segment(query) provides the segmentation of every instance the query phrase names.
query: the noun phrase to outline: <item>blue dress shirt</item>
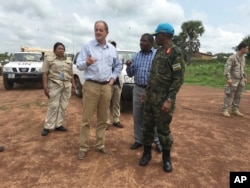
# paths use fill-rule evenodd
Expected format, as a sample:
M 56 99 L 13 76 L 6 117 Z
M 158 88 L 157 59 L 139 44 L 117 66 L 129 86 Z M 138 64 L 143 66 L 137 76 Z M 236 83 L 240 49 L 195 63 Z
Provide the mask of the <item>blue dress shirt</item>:
M 147 85 L 149 75 L 152 63 L 152 61 L 155 55 L 156 51 L 153 47 L 149 53 L 145 53 L 141 51 L 137 52 L 132 58 L 132 62 L 131 66 L 126 68 L 127 75 L 130 77 L 134 76 L 134 78 L 135 84 L 140 85 Z
M 77 59 L 76 65 L 79 70 L 84 71 L 83 75 L 85 80 L 89 80 L 87 79 L 94 80 L 100 82 L 109 81 L 112 77 L 114 80 L 118 77 L 122 70 L 122 64 L 119 58 L 116 48 L 111 44 L 107 43 L 107 44 L 103 46 L 98 43 L 96 39 L 90 41 L 84 45 L 83 46 Z M 86 62 L 88 56 L 90 56 L 97 60 L 94 63 L 88 66 Z M 113 72 L 112 70 L 113 67 Z

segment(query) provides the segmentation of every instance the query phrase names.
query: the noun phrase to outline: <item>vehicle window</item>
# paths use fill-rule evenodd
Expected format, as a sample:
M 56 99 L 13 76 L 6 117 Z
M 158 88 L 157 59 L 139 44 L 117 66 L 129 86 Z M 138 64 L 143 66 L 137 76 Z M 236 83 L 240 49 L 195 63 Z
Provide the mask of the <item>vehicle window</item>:
M 43 54 L 37 54 L 33 53 L 35 54 L 25 53 L 16 53 L 18 54 L 13 54 L 10 60 L 15 62 L 18 61 L 24 62 L 25 61 L 32 61 L 41 62 L 43 58 L 42 55 Z
M 68 53 L 65 54 L 66 58 L 69 57 L 72 62 L 74 58 L 74 54 Z
M 76 61 L 78 57 L 80 52 L 77 52 L 74 58 L 73 64 L 76 64 Z

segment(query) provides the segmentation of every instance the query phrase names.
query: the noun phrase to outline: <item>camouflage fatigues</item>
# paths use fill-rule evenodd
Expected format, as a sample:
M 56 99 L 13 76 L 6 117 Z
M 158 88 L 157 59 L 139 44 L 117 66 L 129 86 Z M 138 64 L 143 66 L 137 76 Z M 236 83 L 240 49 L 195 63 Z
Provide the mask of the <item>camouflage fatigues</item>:
M 170 128 L 170 124 L 172 120 L 172 117 L 175 106 L 175 101 L 176 95 L 184 81 L 184 63 L 182 55 L 180 50 L 175 46 L 171 46 L 170 49 L 159 48 L 156 53 L 155 57 L 153 60 L 149 78 L 148 83 L 146 90 L 145 104 L 144 109 L 144 123 L 145 129 L 143 133 L 144 139 L 144 144 L 149 145 L 153 143 L 154 137 L 154 127 L 157 126 L 157 130 L 159 135 L 160 142 L 164 149 L 171 149 L 173 141 L 171 134 Z M 173 100 L 170 112 L 162 112 L 161 108 L 163 104 L 167 99 Z
M 243 90 L 244 92 L 245 83 L 244 79 L 246 78 L 245 62 L 245 58 L 244 56 L 240 57 L 236 54 L 234 54 L 229 57 L 226 63 L 224 71 L 224 74 L 227 80 L 232 79 L 232 86 L 229 86 L 227 83 L 224 90 L 225 94 L 224 100 L 224 104 L 222 108 L 222 111 L 227 111 L 232 103 L 233 112 L 237 111 L 238 110 L 242 94 Z

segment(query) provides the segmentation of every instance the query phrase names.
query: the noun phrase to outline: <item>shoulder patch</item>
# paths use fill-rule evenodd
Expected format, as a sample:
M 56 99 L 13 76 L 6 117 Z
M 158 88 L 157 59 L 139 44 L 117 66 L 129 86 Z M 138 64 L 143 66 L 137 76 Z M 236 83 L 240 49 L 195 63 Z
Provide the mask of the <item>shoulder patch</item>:
M 172 65 L 173 71 L 181 70 L 181 64 L 179 63 L 175 64 Z

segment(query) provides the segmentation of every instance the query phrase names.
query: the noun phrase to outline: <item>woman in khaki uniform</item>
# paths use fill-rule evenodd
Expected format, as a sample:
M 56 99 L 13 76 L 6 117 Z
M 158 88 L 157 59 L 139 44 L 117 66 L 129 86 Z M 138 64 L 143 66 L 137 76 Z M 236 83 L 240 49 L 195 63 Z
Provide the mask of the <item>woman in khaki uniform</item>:
M 58 42 L 54 44 L 53 54 L 49 54 L 45 56 L 45 59 L 42 68 L 43 76 L 44 94 L 49 98 L 48 104 L 48 108 L 43 131 L 42 132 L 42 136 L 47 136 L 50 129 L 54 129 L 58 131 L 67 131 L 67 129 L 62 125 L 64 118 L 66 108 L 71 95 L 72 87 L 74 91 L 75 85 L 74 87 L 73 66 L 72 61 L 68 58 L 66 59 L 64 54 L 65 50 L 65 46 L 62 43 Z

